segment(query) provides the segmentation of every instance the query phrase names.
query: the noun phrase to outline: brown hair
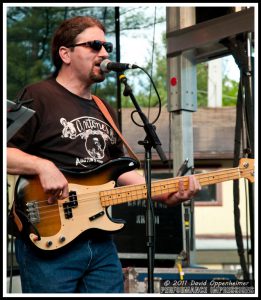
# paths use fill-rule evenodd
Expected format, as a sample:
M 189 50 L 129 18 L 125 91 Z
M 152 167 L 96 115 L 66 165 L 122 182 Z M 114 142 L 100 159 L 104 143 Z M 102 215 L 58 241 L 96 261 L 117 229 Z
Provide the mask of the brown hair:
M 63 21 L 55 32 L 52 42 L 52 58 L 55 69 L 53 76 L 56 77 L 62 65 L 62 61 L 59 54 L 59 47 L 63 46 L 67 47 L 74 44 L 76 37 L 87 28 L 92 27 L 98 27 L 105 32 L 106 30 L 103 24 L 99 20 L 89 16 L 77 16 Z

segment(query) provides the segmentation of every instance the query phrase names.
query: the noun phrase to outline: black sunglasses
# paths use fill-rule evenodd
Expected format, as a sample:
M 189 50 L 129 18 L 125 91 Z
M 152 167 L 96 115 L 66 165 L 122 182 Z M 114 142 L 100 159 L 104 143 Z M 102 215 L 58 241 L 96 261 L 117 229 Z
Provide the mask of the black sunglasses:
M 95 50 L 98 51 L 102 48 L 102 45 L 108 53 L 111 53 L 113 50 L 113 44 L 109 42 L 103 42 L 99 40 L 95 40 L 93 41 L 92 41 L 81 43 L 71 45 L 68 47 L 72 47 L 81 46 L 90 47 Z

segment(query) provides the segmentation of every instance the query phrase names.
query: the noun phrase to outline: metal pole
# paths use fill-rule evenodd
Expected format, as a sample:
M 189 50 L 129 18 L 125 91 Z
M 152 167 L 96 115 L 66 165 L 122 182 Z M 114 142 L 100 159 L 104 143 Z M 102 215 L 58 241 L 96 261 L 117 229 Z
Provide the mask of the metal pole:
M 116 50 L 116 61 L 119 62 L 120 62 L 120 16 L 119 7 L 115 7 L 115 32 Z M 121 104 L 121 84 L 119 79 L 117 75 L 117 100 L 116 98 L 117 106 L 117 111 L 118 119 L 120 130 L 122 129 L 122 125 L 121 110 L 122 109 Z

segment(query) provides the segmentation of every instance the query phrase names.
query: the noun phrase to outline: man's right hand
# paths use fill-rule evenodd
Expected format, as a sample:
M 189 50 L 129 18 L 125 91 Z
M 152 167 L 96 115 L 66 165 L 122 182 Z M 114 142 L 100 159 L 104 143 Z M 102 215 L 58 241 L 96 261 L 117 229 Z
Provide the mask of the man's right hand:
M 50 204 L 59 199 L 63 199 L 69 196 L 68 182 L 64 175 L 61 172 L 51 161 L 47 160 L 42 160 L 38 162 L 38 164 L 37 168 L 40 181 L 43 189 L 45 193 L 49 196 L 48 201 Z
M 17 148 L 7 147 L 7 170 L 8 174 L 17 175 L 38 175 L 40 180 L 41 185 L 45 193 L 49 196 L 48 201 L 49 203 L 53 203 L 56 199 L 63 199 L 69 196 L 68 181 L 58 168 L 56 167 L 54 163 L 46 159 L 41 158 L 24 152 Z

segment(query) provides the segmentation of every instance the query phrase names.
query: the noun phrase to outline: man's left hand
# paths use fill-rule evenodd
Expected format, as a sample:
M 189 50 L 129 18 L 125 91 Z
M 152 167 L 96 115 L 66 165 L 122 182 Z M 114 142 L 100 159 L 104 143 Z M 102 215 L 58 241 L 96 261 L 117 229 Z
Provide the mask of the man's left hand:
M 181 179 L 178 184 L 179 184 L 178 191 L 173 193 L 165 194 L 162 196 L 161 201 L 167 205 L 168 206 L 174 206 L 191 199 L 201 188 L 200 184 L 194 175 L 189 175 L 188 178 L 188 189 L 184 189 L 184 181 Z

